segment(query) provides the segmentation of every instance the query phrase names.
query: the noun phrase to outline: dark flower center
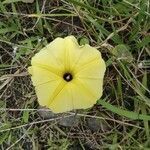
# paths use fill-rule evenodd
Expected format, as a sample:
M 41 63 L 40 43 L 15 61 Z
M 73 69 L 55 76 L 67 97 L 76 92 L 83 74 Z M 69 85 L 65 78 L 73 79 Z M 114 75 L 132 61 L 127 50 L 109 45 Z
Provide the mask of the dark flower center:
M 68 82 L 72 80 L 73 78 L 72 74 L 70 73 L 66 73 L 63 75 L 63 79 Z

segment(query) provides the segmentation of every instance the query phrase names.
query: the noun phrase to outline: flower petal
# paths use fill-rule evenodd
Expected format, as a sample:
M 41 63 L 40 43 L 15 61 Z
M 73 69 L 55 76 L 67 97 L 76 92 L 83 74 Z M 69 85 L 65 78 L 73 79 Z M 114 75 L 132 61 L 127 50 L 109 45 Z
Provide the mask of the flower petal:
M 85 65 L 87 65 L 93 61 L 95 61 L 95 59 L 100 60 L 98 59 L 102 59 L 101 56 L 100 52 L 96 49 L 86 44 L 87 45 L 81 46 L 79 46 L 79 45 L 70 49 L 70 53 L 69 57 L 70 55 L 71 65 L 71 70 L 72 68 L 73 72 L 77 72 L 78 70 L 79 69 Z
M 85 78 L 94 78 L 92 79 L 96 78 L 103 79 L 106 68 L 106 66 L 103 60 L 97 59 L 95 59 L 95 60 L 89 63 L 90 64 L 84 64 L 86 65 L 79 66 L 75 68 L 76 71 L 75 78 L 82 78 L 80 77 Z
M 65 67 L 65 70 L 69 71 L 67 72 L 71 71 L 72 73 L 72 68 L 71 70 L 72 66 L 73 62 L 74 62 L 74 58 L 77 58 L 75 56 L 77 53 L 77 51 L 75 50 L 79 49 L 79 46 L 75 37 L 73 36 L 69 36 L 65 38 L 64 37 L 65 43 L 65 56 L 64 54 L 65 60 L 65 65 L 64 63 Z
M 90 92 L 97 98 L 95 99 L 99 99 L 100 98 L 102 94 L 103 84 L 103 79 L 105 71 L 106 66 L 105 65 L 104 61 L 99 59 L 96 59 L 87 65 L 82 65 L 82 66 L 77 68 L 77 73 L 75 75 L 75 80 L 79 80 L 77 81 L 89 90 L 89 92 Z
M 51 81 L 47 83 L 43 84 L 40 85 L 35 87 L 35 89 L 38 99 L 38 101 L 41 106 L 45 106 L 48 107 L 52 99 L 51 98 L 55 90 L 58 86 L 60 84 L 61 80 L 54 80 L 56 81 Z
M 58 94 L 50 105 L 49 108 L 55 113 L 59 113 L 69 111 L 75 109 L 85 109 L 91 107 L 95 104 L 97 100 L 95 96 L 94 95 L 93 96 L 91 91 L 89 91 L 78 82 L 72 82 L 68 84 L 66 84 L 66 85 L 60 93 Z
M 74 108 L 72 101 L 72 93 L 70 91 L 70 85 L 68 84 L 66 84 L 62 90 L 56 95 L 52 102 L 49 106 L 50 109 L 55 113 L 59 113 L 67 111 L 73 110 L 73 106 Z
M 69 50 L 75 45 L 76 45 L 74 41 L 73 43 L 72 37 L 68 37 L 64 39 L 62 38 L 57 38 L 45 47 L 38 53 L 32 58 L 31 64 L 34 65 L 40 65 L 44 67 L 50 68 L 51 71 L 56 73 L 57 74 L 62 75 L 62 72 L 67 69 L 65 67 L 69 65 L 69 62 L 68 57 L 69 59 L 68 52 L 68 48 Z
M 74 109 L 85 109 L 91 107 L 95 104 L 97 100 L 95 96 L 86 88 L 83 86 L 78 82 L 73 82 L 72 86 L 71 86 L 73 101 Z
M 47 83 L 53 81 L 60 80 L 61 78 L 54 73 L 53 73 L 50 71 L 42 68 L 38 66 L 32 66 L 28 68 L 30 69 L 29 70 L 32 76 L 31 78 L 34 86 L 39 86 L 39 85 Z
M 73 60 L 70 60 L 70 53 L 72 49 L 78 48 L 78 44 L 76 39 L 74 38 L 76 37 L 70 36 L 67 37 L 63 39 L 64 38 L 57 38 L 44 48 L 45 49 L 49 50 L 51 53 L 51 54 L 55 60 L 64 67 L 64 70 L 69 70 L 70 68 L 70 62 Z

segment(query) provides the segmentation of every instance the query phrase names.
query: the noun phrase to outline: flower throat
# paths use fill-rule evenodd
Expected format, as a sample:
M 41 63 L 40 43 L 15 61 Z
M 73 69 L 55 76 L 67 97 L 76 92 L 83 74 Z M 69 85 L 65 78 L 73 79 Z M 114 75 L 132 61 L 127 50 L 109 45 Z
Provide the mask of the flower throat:
M 66 73 L 63 75 L 63 79 L 68 82 L 72 80 L 73 78 L 72 74 L 70 73 Z

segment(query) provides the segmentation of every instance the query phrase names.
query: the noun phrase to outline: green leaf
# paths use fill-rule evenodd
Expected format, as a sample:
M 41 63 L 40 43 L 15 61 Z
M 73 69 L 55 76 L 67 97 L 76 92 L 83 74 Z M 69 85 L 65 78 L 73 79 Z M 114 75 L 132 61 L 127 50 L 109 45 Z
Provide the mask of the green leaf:
M 117 60 L 121 60 L 127 62 L 131 62 L 133 59 L 133 57 L 130 51 L 128 50 L 130 50 L 128 46 L 127 48 L 127 46 L 123 44 L 121 44 L 117 45 L 112 51 L 112 53 L 116 58 Z
M 120 13 L 122 13 L 129 14 L 133 8 L 133 7 L 121 1 L 122 2 L 118 2 L 118 3 L 114 5 L 114 8 Z M 127 0 L 130 1 L 131 3 L 135 0 Z
M 11 26 L 13 27 L 1 28 L 0 30 L 0 34 L 5 34 L 9 32 L 12 32 L 17 31 L 15 27 Z
M 38 18 L 37 19 L 37 23 L 36 21 L 37 25 L 37 29 L 43 36 L 44 32 L 43 27 L 43 22 L 41 17 L 40 17 Z M 38 1 L 38 0 L 36 2 L 36 10 L 37 14 L 41 14 L 40 7 Z
M 148 121 L 149 120 L 144 120 L 144 125 L 147 138 L 148 137 L 150 137 L 149 134 L 150 136 L 150 127 Z M 142 103 L 141 106 L 141 111 L 144 115 L 145 114 L 147 113 L 146 106 L 146 105 Z
M 145 71 L 143 75 L 142 81 L 142 85 L 143 85 L 142 87 L 141 85 L 141 90 L 143 93 L 144 95 L 146 93 L 146 89 L 145 88 L 147 88 L 148 90 L 148 84 L 147 71 Z M 143 86 L 146 87 L 144 88 L 143 89 Z
M 80 45 L 82 45 L 89 44 L 89 42 L 88 38 L 84 37 L 83 36 L 80 40 Z
M 150 120 L 150 115 L 139 114 L 135 112 L 131 111 L 129 111 L 119 108 L 116 106 L 114 106 L 104 100 L 100 99 L 98 102 L 98 104 L 101 104 L 102 106 L 110 111 L 119 115 L 122 116 L 135 120 Z
M 9 134 L 8 130 L 7 132 L 1 133 L 0 136 L 0 145 L 4 142 L 6 142 L 7 137 L 8 139 Z M 11 127 L 11 125 L 8 121 L 8 123 L 1 123 L 0 127 L 0 131 L 7 129 Z
M 24 123 L 28 123 L 29 117 L 29 111 L 24 111 L 23 113 L 23 117 L 22 118 Z
M 8 122 L 6 123 L 2 123 L 0 126 L 0 131 L 6 129 L 10 128 L 11 126 L 12 125 Z
M 6 0 L 2 2 L 4 3 L 2 4 L 6 4 L 18 2 L 31 3 L 35 2 L 33 1 L 35 0 Z
M 6 0 L 2 2 L 4 3 L 2 4 L 7 4 L 16 2 L 23 1 L 21 0 Z
M 150 36 L 145 36 L 140 43 L 137 44 L 138 48 L 140 48 L 146 46 L 150 44 Z
M 5 141 L 8 137 L 9 136 L 9 132 L 5 132 L 5 133 L 0 134 L 1 135 L 0 138 L 0 146 L 4 141 L 5 143 Z
M 22 0 L 22 2 L 27 3 L 33 3 L 35 1 L 33 0 Z

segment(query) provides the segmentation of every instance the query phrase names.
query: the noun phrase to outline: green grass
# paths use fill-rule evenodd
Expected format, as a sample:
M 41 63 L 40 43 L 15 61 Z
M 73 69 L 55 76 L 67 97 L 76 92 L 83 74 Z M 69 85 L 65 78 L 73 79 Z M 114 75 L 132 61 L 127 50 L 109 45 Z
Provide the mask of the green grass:
M 97 0 L 93 1 L 87 0 L 42 0 L 44 1 L 36 0 L 32 3 L 24 3 L 20 0 L 0 0 L 0 117 L 0 149 L 5 150 L 11 149 L 15 150 L 26 149 L 31 149 L 35 150 L 39 149 L 58 150 L 94 149 L 127 150 L 150 150 L 150 31 L 150 2 L 147 0 Z M 78 40 L 80 44 L 87 43 L 97 48 L 101 53 L 106 62 L 107 68 L 104 80 L 104 87 L 103 96 L 93 108 L 86 110 L 82 110 L 76 114 L 72 112 L 64 114 L 55 118 L 45 118 L 41 117 L 39 107 L 36 98 L 35 92 L 31 82 L 30 77 L 27 72 L 27 68 L 30 64 L 30 60 L 32 56 L 48 43 L 59 36 L 64 37 L 68 35 L 74 35 Z M 69 127 L 62 126 L 59 121 L 64 117 L 74 116 L 79 117 L 79 122 L 73 126 Z M 93 130 L 88 123 L 89 118 L 95 127 L 97 130 Z

